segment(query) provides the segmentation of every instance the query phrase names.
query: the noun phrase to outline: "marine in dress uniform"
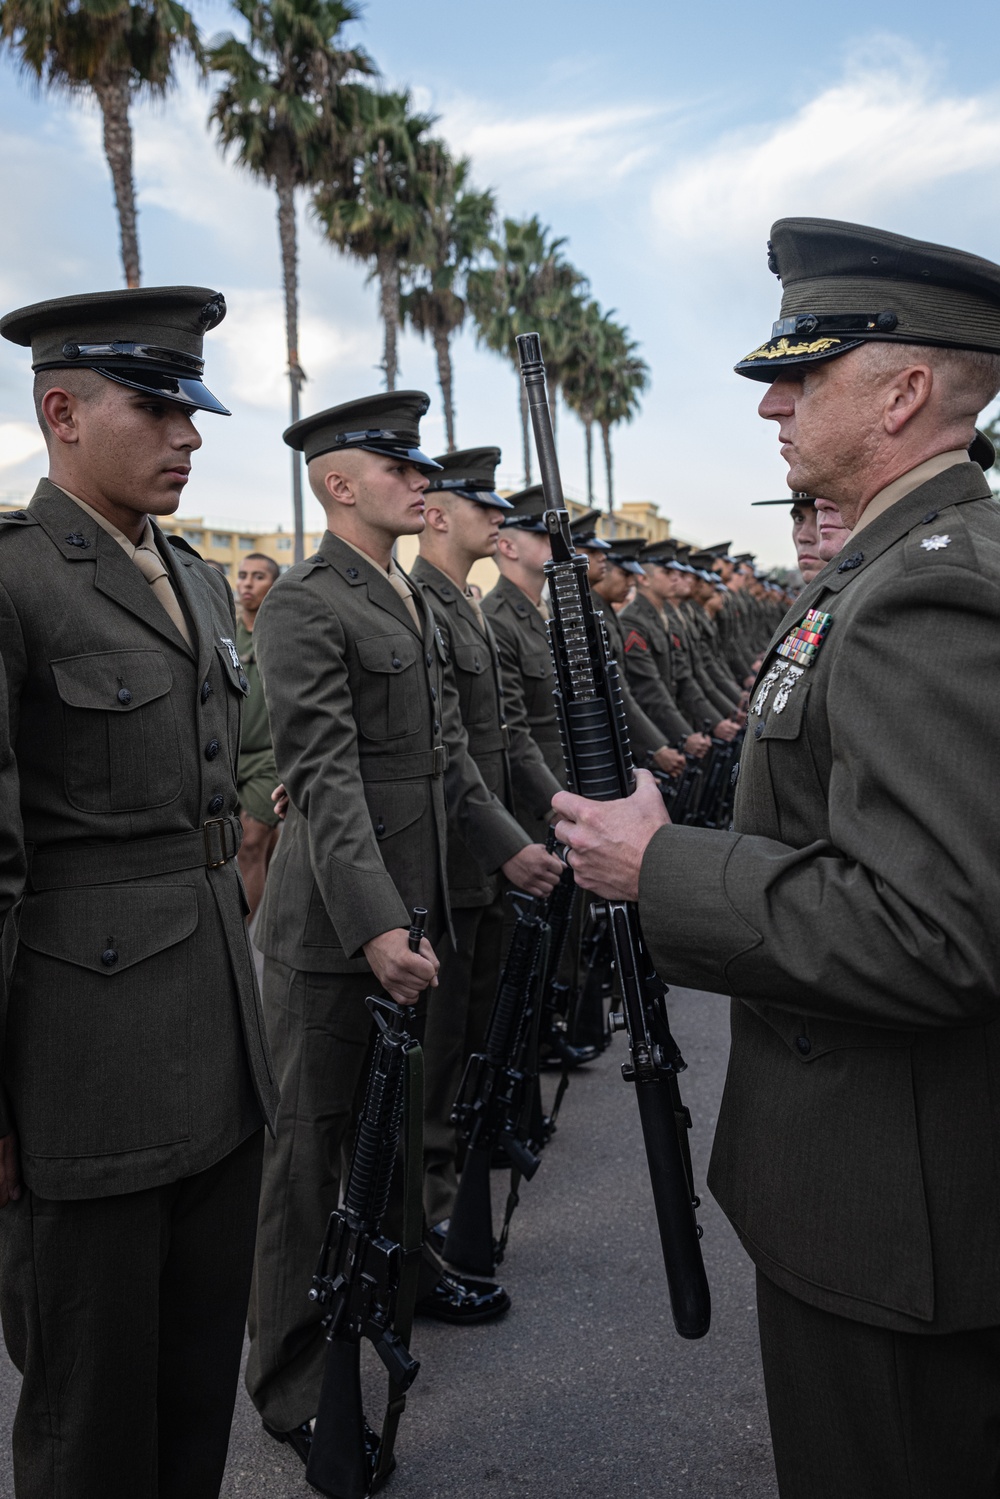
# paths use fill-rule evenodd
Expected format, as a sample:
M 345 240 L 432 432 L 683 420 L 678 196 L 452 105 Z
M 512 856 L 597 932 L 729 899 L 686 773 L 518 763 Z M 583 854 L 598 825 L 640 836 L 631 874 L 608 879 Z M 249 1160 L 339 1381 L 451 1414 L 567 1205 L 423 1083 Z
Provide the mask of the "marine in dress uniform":
M 732 1052 L 709 1182 L 758 1268 L 758 1308 L 766 1385 L 781 1499 L 993 1498 L 1000 1482 L 1000 1116 L 1000 863 L 1000 815 L 992 787 L 1000 725 L 1000 699 L 985 687 L 1000 675 L 1000 510 L 968 448 L 976 413 L 1000 388 L 1000 267 L 963 252 L 839 221 L 793 219 L 774 225 L 769 254 L 785 290 L 773 334 L 736 368 L 769 384 L 759 408 L 790 443 L 789 484 L 832 497 L 853 533 L 840 553 L 803 591 L 773 634 L 753 693 L 732 833 L 663 826 L 639 855 L 641 871 L 609 873 L 611 854 L 570 853 L 589 884 L 621 892 L 635 877 L 648 949 L 665 981 L 733 994 Z M 603 816 L 623 840 L 653 795 L 642 786 L 638 806 L 567 807 L 590 823 L 559 824 L 561 837 L 601 845 Z
M 496 639 L 479 603 L 467 586 L 470 563 L 496 553 L 495 529 L 513 506 L 495 492 L 495 472 L 501 456 L 499 448 L 485 447 L 439 455 L 425 495 L 428 522 L 420 539 L 420 553 L 410 573 L 430 604 L 454 677 L 469 751 L 487 787 L 513 813 L 515 785 L 529 804 L 547 806 L 560 785 L 546 764 L 522 716 L 509 720 Z M 447 1223 L 457 1190 L 458 1138 L 450 1117 L 468 1057 L 482 1045 L 497 989 L 504 922 L 503 880 L 495 873 L 487 873 L 457 828 L 449 830 L 447 875 L 454 939 L 445 946 L 438 988 L 428 1012 L 425 1040 L 425 1211 L 431 1227 Z
M 165 538 L 152 516 L 175 510 L 199 438 L 191 411 L 225 412 L 201 380 L 203 335 L 225 316 L 223 296 L 202 287 L 169 287 L 63 298 L 10 313 L 0 323 L 5 338 L 30 348 L 51 470 L 26 509 L 0 518 L 0 646 L 8 697 L 0 743 L 0 917 L 4 919 L 5 1016 L 0 1098 L 4 1198 L 15 1179 L 18 1143 L 24 1190 L 0 1210 L 0 1303 L 5 1341 L 23 1380 L 12 1436 L 18 1498 L 212 1499 L 221 1485 L 239 1368 L 254 1239 L 263 1123 L 273 1118 L 276 1099 L 237 869 L 236 767 L 246 679 L 238 661 L 231 591 L 180 538 Z M 28 867 L 21 881 L 7 879 L 12 860 Z
M 373 1028 L 364 997 L 382 990 L 414 1001 L 437 969 L 432 948 L 450 934 L 446 865 L 448 819 L 490 872 L 508 868 L 530 840 L 485 784 L 470 757 L 444 641 L 425 597 L 390 559 L 393 537 L 422 530 L 425 478 L 439 467 L 419 449 L 419 420 L 429 403 L 423 392 L 395 392 L 334 407 L 289 428 L 284 440 L 305 453 L 314 490 L 327 510 L 329 527 L 316 554 L 283 573 L 262 604 L 254 632 L 279 774 L 290 800 L 285 828 L 271 864 L 256 939 L 265 956 L 264 1005 L 282 1093 L 275 1140 L 266 1148 L 254 1290 L 251 1301 L 247 1386 L 268 1430 L 307 1457 L 308 1424 L 316 1412 L 326 1350 L 321 1308 L 305 1299 L 328 1218 L 338 1204 L 342 1164 Z M 417 1309 L 453 1321 L 475 1321 L 504 1312 L 510 1301 L 499 1287 L 465 1285 L 426 1261 Z M 411 907 L 428 908 L 424 957 L 409 954 L 406 940 Z

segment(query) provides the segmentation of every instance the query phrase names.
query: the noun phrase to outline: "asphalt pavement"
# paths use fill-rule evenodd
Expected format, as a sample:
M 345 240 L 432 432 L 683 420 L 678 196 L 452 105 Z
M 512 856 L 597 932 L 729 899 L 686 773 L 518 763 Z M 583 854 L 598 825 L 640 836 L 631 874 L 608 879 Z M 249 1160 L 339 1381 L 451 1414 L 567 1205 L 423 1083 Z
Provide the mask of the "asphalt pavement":
M 500 1322 L 466 1330 L 418 1320 L 411 1346 L 423 1366 L 409 1398 L 397 1442 L 398 1468 L 385 1490 L 388 1499 L 614 1499 L 776 1499 L 756 1334 L 752 1267 L 703 1183 L 728 1056 L 728 1002 L 720 997 L 673 989 L 670 1000 L 673 1028 L 689 1065 L 681 1086 L 693 1118 L 693 1154 L 703 1202 L 704 1251 L 714 1304 L 708 1337 L 692 1344 L 677 1337 L 672 1324 L 633 1090 L 619 1077 L 624 1045 L 619 1038 L 599 1062 L 574 1077 L 552 1142 L 532 1183 L 524 1184 L 501 1277 L 513 1297 L 513 1309 Z M 298 1458 L 263 1434 L 258 1417 L 240 1388 L 223 1499 L 305 1499 L 310 1494 Z M 19 1378 L 0 1351 L 0 1499 L 13 1499 L 8 1442 Z M 369 1383 L 369 1421 L 380 1426 L 381 1368 L 375 1360 Z M 494 1172 L 495 1210 L 502 1210 L 507 1178 Z

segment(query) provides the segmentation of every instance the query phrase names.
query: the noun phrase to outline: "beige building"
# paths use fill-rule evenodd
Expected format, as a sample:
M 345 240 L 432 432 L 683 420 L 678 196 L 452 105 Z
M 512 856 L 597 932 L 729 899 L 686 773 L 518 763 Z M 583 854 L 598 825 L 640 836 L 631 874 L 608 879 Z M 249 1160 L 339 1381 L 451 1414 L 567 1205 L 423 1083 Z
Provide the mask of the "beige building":
M 204 558 L 221 563 L 231 585 L 235 585 L 241 559 L 251 552 L 261 552 L 275 559 L 283 571 L 293 563 L 294 535 L 285 529 L 267 530 L 249 525 L 240 527 L 225 523 L 210 523 L 200 517 L 169 516 L 159 518 L 159 524 L 166 533 L 179 535 Z M 662 540 L 670 535 L 670 523 L 651 502 L 630 502 L 622 505 L 615 515 L 613 526 L 607 514 L 602 514 L 597 526 L 598 533 L 606 538 L 647 536 L 650 540 Z M 492 587 L 497 575 L 493 561 L 486 559 L 474 565 L 471 577 L 485 593 Z M 417 554 L 417 537 L 405 537 L 400 540 L 398 551 L 400 565 L 408 569 Z M 322 531 L 310 531 L 305 534 L 305 556 L 316 552 L 322 537 Z M 28 501 L 7 497 L 0 501 L 0 512 L 23 507 Z M 587 506 L 573 501 L 566 501 L 571 517 L 586 513 Z

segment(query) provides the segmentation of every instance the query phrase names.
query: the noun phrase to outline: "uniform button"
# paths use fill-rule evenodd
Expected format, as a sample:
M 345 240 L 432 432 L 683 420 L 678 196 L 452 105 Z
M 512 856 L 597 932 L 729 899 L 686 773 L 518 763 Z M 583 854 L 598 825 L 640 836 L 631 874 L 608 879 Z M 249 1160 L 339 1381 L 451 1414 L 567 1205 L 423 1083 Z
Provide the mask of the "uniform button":
M 117 694 L 117 699 L 120 704 L 127 706 L 132 700 L 132 694 L 129 689 L 122 687 Z
M 437 696 L 436 689 L 431 685 L 430 692 L 430 696 L 432 701 L 436 701 Z
M 216 739 L 212 739 L 205 745 L 204 753 L 206 760 L 211 761 L 217 756 L 220 750 L 220 742 Z
M 380 820 L 376 826 L 375 831 L 377 837 L 382 837 L 385 832 L 385 824 Z
M 756 739 L 760 738 L 764 731 L 765 726 L 763 722 L 758 722 L 754 727 L 754 736 Z
M 211 815 L 217 815 L 223 810 L 224 804 L 224 798 L 220 795 L 213 796 L 208 804 L 208 810 Z
M 480 662 L 477 656 L 474 660 L 474 668 L 477 673 L 481 670 Z
M 119 956 L 118 952 L 112 948 L 108 948 L 101 953 L 101 961 L 104 966 L 108 968 L 112 967 L 118 962 Z
M 435 720 L 433 726 L 435 734 L 440 733 L 441 726 L 439 721 Z
M 249 686 L 248 680 L 242 672 L 239 677 L 239 684 L 241 689 L 245 692 L 248 690 Z
M 429 668 L 432 664 L 433 659 L 431 653 L 427 653 L 425 657 L 426 664 Z
M 200 692 L 200 700 L 203 705 L 208 702 L 208 698 L 213 694 L 213 687 L 207 679 L 202 685 Z
M 797 1049 L 804 1057 L 811 1053 L 811 1042 L 807 1036 L 800 1036 L 796 1038 L 795 1044 Z
M 391 663 L 394 668 L 399 669 L 402 664 L 399 658 L 394 656 Z

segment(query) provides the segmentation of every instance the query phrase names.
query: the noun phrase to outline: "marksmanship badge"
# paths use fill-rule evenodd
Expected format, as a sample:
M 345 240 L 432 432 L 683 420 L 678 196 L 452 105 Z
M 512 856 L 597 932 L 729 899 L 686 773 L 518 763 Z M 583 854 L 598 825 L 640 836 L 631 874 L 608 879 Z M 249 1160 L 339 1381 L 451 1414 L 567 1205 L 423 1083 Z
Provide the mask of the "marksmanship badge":
M 813 609 L 807 613 L 801 625 L 789 633 L 777 648 L 777 654 L 803 668 L 811 667 L 832 622 L 832 615 Z

